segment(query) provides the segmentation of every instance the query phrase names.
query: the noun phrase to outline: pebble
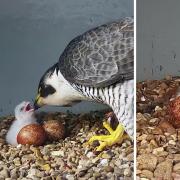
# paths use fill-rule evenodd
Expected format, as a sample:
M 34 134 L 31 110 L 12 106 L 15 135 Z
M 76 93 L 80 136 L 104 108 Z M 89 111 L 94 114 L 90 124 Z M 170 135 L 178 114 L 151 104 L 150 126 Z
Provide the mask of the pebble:
M 53 156 L 60 156 L 64 157 L 64 151 L 52 151 L 51 154 Z
M 179 180 L 180 178 L 180 173 L 172 173 L 172 178 L 173 176 L 174 180 Z
M 44 180 L 52 180 L 52 177 L 51 176 L 43 177 L 42 175 L 43 179 Z M 37 179 L 39 180 L 39 178 Z
M 154 152 L 152 153 L 156 155 L 164 151 L 164 148 L 162 147 L 157 147 L 159 148 L 156 148 L 152 151 Z
M 89 158 L 90 158 L 95 156 L 93 152 L 88 152 L 86 156 Z
M 108 164 L 108 160 L 106 159 L 101 159 L 99 165 L 102 166 L 107 166 Z
M 146 140 L 147 136 L 148 135 L 144 134 L 142 135 L 138 137 L 137 136 L 137 141 L 139 141 Z
M 92 163 L 95 163 L 99 161 L 100 159 L 98 156 L 96 157 L 93 159 L 92 158 Z
M 10 177 L 13 179 L 17 179 L 18 175 L 17 177 L 17 169 L 15 168 L 16 169 L 12 169 L 12 171 L 10 173 Z
M 138 162 L 139 169 L 144 169 L 152 171 L 154 170 L 157 164 L 157 157 L 155 155 L 151 154 L 142 154 L 143 155 L 139 155 L 137 158 L 137 164 Z
M 163 109 L 161 107 L 157 106 L 155 107 L 155 111 L 161 111 Z
M 174 165 L 173 169 L 175 172 L 179 170 L 180 170 L 180 163 L 178 163 Z
M 35 176 L 39 173 L 39 170 L 37 169 L 30 169 L 28 172 L 28 176 L 27 177 L 31 178 Z
M 131 153 L 127 155 L 127 160 L 129 161 L 133 161 L 134 159 L 134 153 Z
M 74 180 L 75 179 L 73 175 L 68 174 L 68 175 L 65 176 L 67 180 Z
M 21 162 L 19 156 L 17 159 L 16 157 L 13 161 L 15 166 L 21 166 Z
M 152 172 L 148 170 L 142 170 L 141 173 L 140 177 L 149 178 L 147 179 L 152 179 L 153 177 L 153 172 Z
M 113 172 L 114 170 L 115 169 L 111 166 L 105 166 L 105 168 L 104 168 L 106 172 Z
M 16 146 L 19 150 L 22 146 L 22 144 L 19 144 Z
M 159 121 L 159 118 L 154 118 L 150 119 L 149 123 L 154 124 Z M 147 135 L 146 134 L 146 136 L 147 136 Z
M 4 169 L 0 171 L 0 175 L 5 178 L 8 178 L 9 177 L 9 173 L 7 168 L 6 170 L 4 167 Z
M 172 171 L 172 161 L 168 160 L 165 161 L 158 164 L 156 170 L 155 168 L 154 174 L 155 178 L 160 178 L 165 179 L 169 180 L 167 179 L 171 179 Z
M 171 145 L 176 145 L 176 142 L 174 140 L 170 140 L 168 143 Z
M 98 178 L 102 175 L 98 172 L 94 172 L 96 173 L 93 173 L 93 177 L 96 178 Z
M 131 176 L 132 172 L 131 172 L 130 168 L 126 169 L 124 171 L 124 176 L 129 176 L 127 177 Z
M 180 154 L 174 154 L 173 161 L 176 163 L 180 162 Z

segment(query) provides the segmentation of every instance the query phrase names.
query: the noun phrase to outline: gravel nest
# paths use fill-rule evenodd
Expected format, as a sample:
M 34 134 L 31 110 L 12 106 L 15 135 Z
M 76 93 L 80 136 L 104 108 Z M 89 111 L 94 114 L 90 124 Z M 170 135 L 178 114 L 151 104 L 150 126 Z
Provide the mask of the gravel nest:
M 129 140 L 124 140 L 122 144 L 118 144 L 111 147 L 107 148 L 102 152 L 98 154 L 94 151 L 94 147 L 88 147 L 83 144 L 94 134 L 107 134 L 107 131 L 102 127 L 102 123 L 105 112 L 92 112 L 88 114 L 79 114 L 77 115 L 69 113 L 42 113 L 38 115 L 38 120 L 58 120 L 65 124 L 66 133 L 65 138 L 53 143 L 48 142 L 43 146 L 33 147 L 35 146 L 19 145 L 16 147 L 6 144 L 5 139 L 4 139 L 8 129 L 14 119 L 14 116 L 9 116 L 0 118 L 0 179 L 13 180 L 18 179 L 27 180 L 25 179 L 42 180 L 53 180 L 68 179 L 66 180 L 83 179 L 93 180 L 100 179 L 123 179 L 128 180 L 133 179 L 133 143 Z
M 137 83 L 137 173 L 136 175 L 137 179 L 148 180 L 148 179 L 155 180 L 172 180 L 170 179 L 179 180 L 180 178 L 180 129 L 174 128 L 170 121 L 171 117 L 168 113 L 168 106 L 170 99 L 175 97 L 177 91 L 180 84 L 180 78 L 169 76 L 162 80 L 145 81 Z

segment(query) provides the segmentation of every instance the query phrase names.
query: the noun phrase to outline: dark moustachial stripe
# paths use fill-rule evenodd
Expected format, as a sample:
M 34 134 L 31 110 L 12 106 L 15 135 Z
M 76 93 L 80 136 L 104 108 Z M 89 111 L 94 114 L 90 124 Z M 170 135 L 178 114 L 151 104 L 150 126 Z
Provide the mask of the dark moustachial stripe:
M 53 87 L 49 85 L 50 86 L 45 86 L 45 83 L 44 82 L 47 77 L 52 75 L 54 72 L 55 70 L 57 75 L 58 74 L 59 68 L 58 63 L 55 64 L 46 71 L 42 77 L 40 81 L 38 90 L 41 92 L 39 92 L 41 97 L 46 97 L 51 94 L 52 94 L 56 91 Z
M 52 94 L 55 93 L 56 90 L 51 86 L 44 86 L 44 84 L 41 88 L 40 93 L 41 97 L 47 97 L 47 96 Z

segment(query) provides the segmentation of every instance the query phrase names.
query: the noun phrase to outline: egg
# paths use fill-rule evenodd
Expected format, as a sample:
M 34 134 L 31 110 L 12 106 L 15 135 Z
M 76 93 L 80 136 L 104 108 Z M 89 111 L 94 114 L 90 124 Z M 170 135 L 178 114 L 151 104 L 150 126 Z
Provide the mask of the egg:
M 43 145 L 46 139 L 46 133 L 44 129 L 41 125 L 37 124 L 31 124 L 26 126 L 21 129 L 17 136 L 17 140 L 18 144 L 21 144 L 26 145 L 24 144 L 34 145 L 36 146 Z
M 170 120 L 169 120 L 175 128 L 180 128 L 180 96 L 174 99 L 175 100 L 170 101 L 168 108 L 168 111 L 170 116 Z
M 47 135 L 48 140 L 52 141 L 56 141 L 63 138 L 64 136 L 64 131 L 65 133 L 64 126 L 61 122 L 60 122 L 56 120 L 49 120 L 45 122 L 43 126 L 44 129 Z

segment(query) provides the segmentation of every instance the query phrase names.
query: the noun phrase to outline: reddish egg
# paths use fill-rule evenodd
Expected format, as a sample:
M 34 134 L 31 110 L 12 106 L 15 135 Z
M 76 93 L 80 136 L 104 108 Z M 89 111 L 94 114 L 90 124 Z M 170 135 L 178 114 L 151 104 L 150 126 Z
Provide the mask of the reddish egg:
M 63 138 L 64 136 L 64 125 L 60 122 L 56 120 L 50 120 L 46 122 L 45 122 L 43 126 L 44 129 L 46 133 L 49 140 L 52 141 L 56 141 Z
M 176 98 L 169 103 L 168 109 L 170 116 L 170 121 L 173 125 L 174 127 L 179 128 L 180 128 L 180 97 L 178 97 Z
M 44 143 L 46 139 L 46 134 L 42 126 L 41 126 L 37 124 L 31 124 L 26 126 L 21 129 L 17 136 L 17 140 L 18 144 L 21 144 L 26 145 L 24 144 L 34 145 L 38 146 L 44 144 Z

